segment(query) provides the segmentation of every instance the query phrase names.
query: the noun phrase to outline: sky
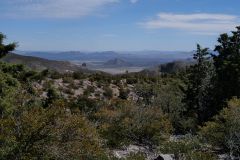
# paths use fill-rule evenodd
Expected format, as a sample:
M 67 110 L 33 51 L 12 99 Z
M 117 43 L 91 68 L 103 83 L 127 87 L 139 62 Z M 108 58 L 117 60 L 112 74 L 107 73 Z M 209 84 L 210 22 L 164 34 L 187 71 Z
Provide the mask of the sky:
M 216 44 L 219 34 L 224 33 L 228 33 L 233 30 L 240 24 L 240 0 L 0 0 L 0 32 L 4 33 L 7 37 L 6 43 L 16 41 L 19 45 L 18 50 L 45 51 L 107 51 L 111 50 L 116 51 L 162 50 L 163 51 L 190 51 L 195 49 L 197 42 L 203 46 L 213 49 Z

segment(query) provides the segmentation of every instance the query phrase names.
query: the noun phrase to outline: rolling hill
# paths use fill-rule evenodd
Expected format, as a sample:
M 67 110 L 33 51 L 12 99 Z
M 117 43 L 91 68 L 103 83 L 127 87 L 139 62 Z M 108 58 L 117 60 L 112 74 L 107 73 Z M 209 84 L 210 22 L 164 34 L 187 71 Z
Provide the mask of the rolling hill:
M 79 66 L 66 61 L 48 60 L 47 59 L 30 56 L 19 55 L 14 53 L 9 53 L 9 54 L 2 58 L 1 61 L 16 64 L 23 64 L 27 66 L 32 69 L 37 70 L 42 70 L 46 69 L 53 70 L 60 72 L 77 71 L 81 71 L 88 72 L 90 71 Z

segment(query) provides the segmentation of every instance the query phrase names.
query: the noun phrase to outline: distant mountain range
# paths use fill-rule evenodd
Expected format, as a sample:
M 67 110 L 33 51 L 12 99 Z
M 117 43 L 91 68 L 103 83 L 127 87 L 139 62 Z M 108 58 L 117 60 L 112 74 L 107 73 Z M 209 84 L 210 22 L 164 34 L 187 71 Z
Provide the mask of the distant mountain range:
M 27 56 L 31 56 L 43 58 L 52 60 L 75 61 L 100 61 L 104 62 L 115 59 L 120 59 L 129 63 L 135 66 L 151 66 L 165 63 L 178 60 L 182 60 L 193 57 L 192 56 L 193 52 L 173 51 L 140 51 L 118 52 L 113 51 L 95 52 L 84 52 L 78 51 L 56 52 L 48 52 L 28 51 L 18 51 L 17 53 Z
M 104 63 L 103 65 L 106 67 L 124 67 L 133 66 L 131 64 L 121 59 L 117 58 L 110 60 Z
M 17 54 L 12 53 L 3 58 L 2 61 L 13 63 L 24 64 L 33 69 L 41 70 L 46 69 L 55 70 L 59 72 L 74 71 L 92 72 L 97 71 L 102 71 L 112 73 L 121 73 L 125 70 L 132 71 L 137 71 L 144 70 L 150 72 L 172 73 L 182 69 L 192 64 L 193 63 L 192 58 L 194 51 L 190 52 L 172 51 L 146 51 L 124 52 L 116 52 L 112 51 L 98 52 L 82 52 L 78 51 L 60 52 L 49 52 L 27 51 L 16 51 Z M 85 68 L 81 66 L 84 64 Z

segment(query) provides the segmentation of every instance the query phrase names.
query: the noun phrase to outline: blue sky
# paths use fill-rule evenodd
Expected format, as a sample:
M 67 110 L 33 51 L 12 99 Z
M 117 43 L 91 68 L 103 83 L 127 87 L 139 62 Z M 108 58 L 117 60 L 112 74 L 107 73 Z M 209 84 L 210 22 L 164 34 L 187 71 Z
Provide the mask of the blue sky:
M 15 41 L 19 42 L 19 50 L 33 50 L 48 51 L 53 50 L 61 51 L 65 50 L 98 51 L 111 50 L 118 51 L 149 50 L 183 50 L 187 51 L 195 49 L 197 42 L 206 47 L 213 48 L 220 33 L 232 31 L 236 25 L 240 25 L 240 12 L 239 8 L 240 4 L 240 0 L 0 0 L 0 8 L 1 16 L 0 31 L 7 35 L 9 41 Z

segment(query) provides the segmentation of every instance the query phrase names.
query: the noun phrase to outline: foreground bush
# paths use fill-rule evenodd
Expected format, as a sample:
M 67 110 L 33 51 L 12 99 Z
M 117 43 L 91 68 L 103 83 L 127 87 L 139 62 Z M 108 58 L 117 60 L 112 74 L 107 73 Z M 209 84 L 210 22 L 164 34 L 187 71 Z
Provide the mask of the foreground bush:
M 207 122 L 201 129 L 200 133 L 203 137 L 206 142 L 212 144 L 212 146 L 216 148 L 220 148 L 226 152 L 230 152 L 229 153 L 231 157 L 236 157 L 240 158 L 240 100 L 238 99 L 234 98 L 228 102 L 228 107 L 222 110 L 219 115 L 215 116 L 213 120 L 214 121 Z
M 50 107 L 46 109 L 39 107 L 23 108 L 19 107 L 15 109 L 14 114 L 1 120 L 0 145 L 0 159 L 70 159 L 97 159 L 101 158 L 106 159 L 104 151 L 101 147 L 101 142 L 95 129 L 90 122 L 87 121 L 80 113 L 71 114 L 71 112 L 67 110 L 59 103 L 54 107 Z
M 99 126 L 101 135 L 107 140 L 107 144 L 111 147 L 121 146 L 122 145 L 132 143 L 143 144 L 151 146 L 168 137 L 168 136 L 172 131 L 172 127 L 170 122 L 168 118 L 163 114 L 159 108 L 155 107 L 144 107 L 133 104 L 128 103 L 123 101 L 119 104 L 114 104 L 111 106 L 105 107 L 99 110 L 96 114 L 97 119 L 101 126 Z

